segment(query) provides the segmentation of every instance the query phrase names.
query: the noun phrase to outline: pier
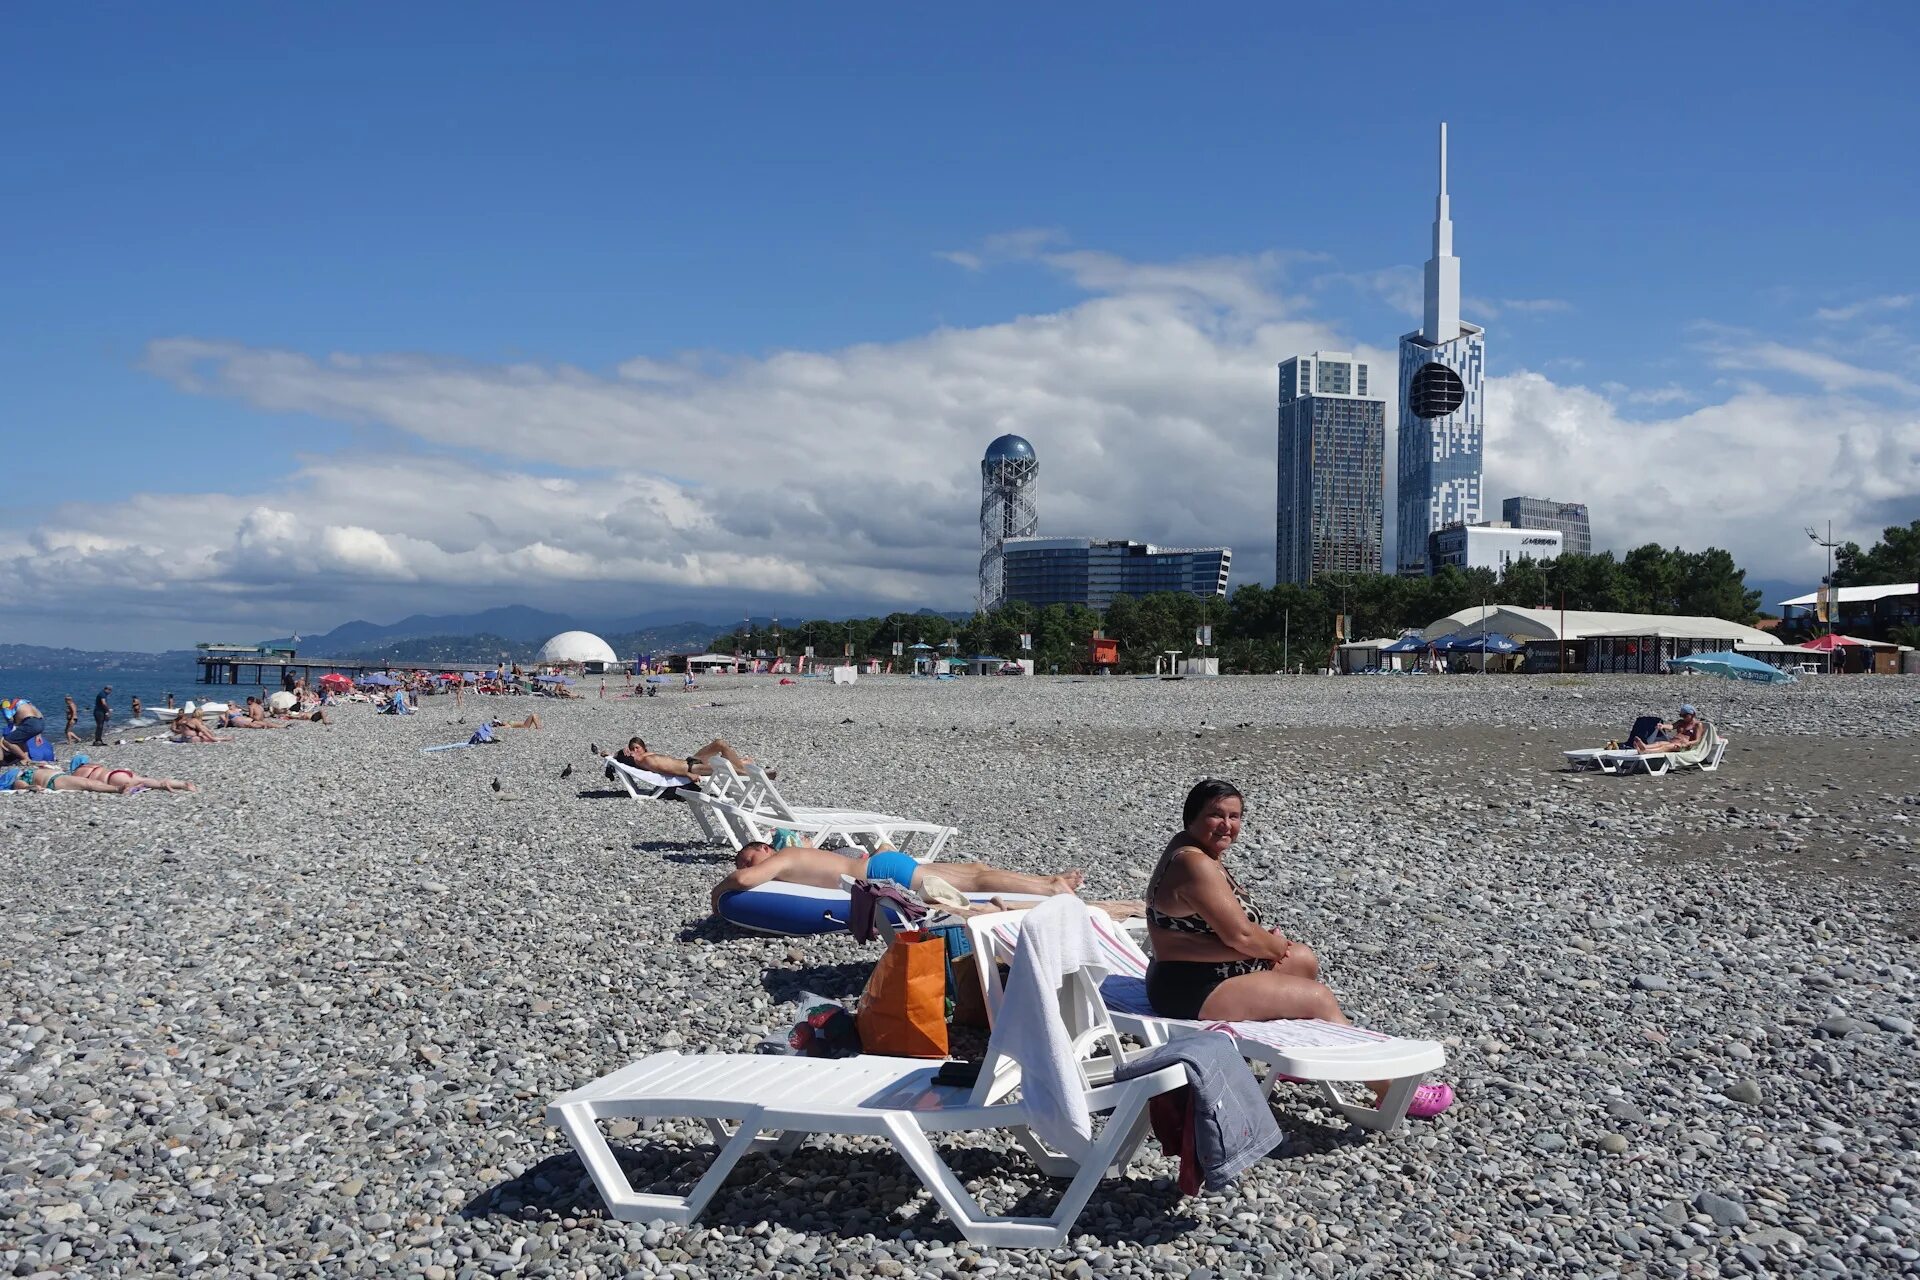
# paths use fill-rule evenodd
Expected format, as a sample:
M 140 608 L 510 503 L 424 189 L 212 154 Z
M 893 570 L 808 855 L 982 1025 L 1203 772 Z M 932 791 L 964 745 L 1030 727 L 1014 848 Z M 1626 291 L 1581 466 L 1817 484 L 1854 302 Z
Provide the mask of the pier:
M 311 688 L 318 676 L 333 671 L 355 678 L 369 673 L 401 671 L 458 672 L 491 670 L 497 663 L 492 659 L 461 662 L 390 662 L 366 659 L 328 659 L 299 656 L 295 650 L 232 645 L 201 644 L 195 659 L 201 685 L 249 685 L 278 688 L 290 671 L 296 678 L 305 676 Z

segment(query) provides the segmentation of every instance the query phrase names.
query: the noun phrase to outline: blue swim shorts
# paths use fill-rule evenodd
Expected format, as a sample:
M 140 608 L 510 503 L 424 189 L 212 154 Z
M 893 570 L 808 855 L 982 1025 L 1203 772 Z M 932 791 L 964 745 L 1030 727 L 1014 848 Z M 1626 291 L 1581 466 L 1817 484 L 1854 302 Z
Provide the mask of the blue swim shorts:
M 871 855 L 866 864 L 865 878 L 874 881 L 890 881 L 905 889 L 911 890 L 914 875 L 919 866 L 912 857 L 901 852 L 888 850 Z

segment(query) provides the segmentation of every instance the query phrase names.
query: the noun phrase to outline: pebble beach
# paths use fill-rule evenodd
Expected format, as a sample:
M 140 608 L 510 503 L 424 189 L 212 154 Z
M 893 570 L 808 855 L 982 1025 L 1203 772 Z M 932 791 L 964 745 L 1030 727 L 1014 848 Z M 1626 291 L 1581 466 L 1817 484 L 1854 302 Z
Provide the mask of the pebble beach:
M 719 677 L 651 699 L 613 699 L 431 698 L 409 719 L 347 705 L 334 718 L 203 747 L 144 743 L 88 751 L 98 760 L 198 782 L 197 794 L 0 794 L 0 869 L 12 888 L 0 972 L 0 1273 L 18 1276 L 1177 1276 L 1182 1277 L 1891 1275 L 1920 1273 L 1920 751 L 1920 679 L 1834 676 L 1778 687 L 1690 677 L 1464 677 L 801 681 Z M 1249 821 L 1229 863 L 1271 920 L 1320 952 L 1327 980 L 1358 1023 L 1446 1043 L 1456 1106 L 1380 1136 L 1354 1129 L 1305 1090 L 1279 1092 L 1283 1145 L 1223 1194 L 1183 1198 L 1170 1161 L 1151 1140 L 1124 1180 L 1107 1180 L 1062 1248 L 1006 1251 L 967 1244 L 887 1147 L 865 1140 L 815 1139 L 783 1161 L 749 1158 L 692 1228 L 614 1222 L 544 1108 L 551 1099 L 654 1050 L 745 1051 L 791 1024 L 801 992 L 853 997 L 880 953 L 844 934 L 788 939 L 740 933 L 709 918 L 707 891 L 732 865 L 680 805 L 631 802 L 590 756 L 635 734 L 679 754 L 719 737 L 778 768 L 792 802 L 871 807 L 959 826 L 947 856 L 1040 873 L 1085 868 L 1088 898 L 1137 898 L 1193 780 L 1218 775 L 1245 791 Z M 1655 779 L 1568 773 L 1559 752 L 1620 737 L 1635 715 L 1693 701 L 1730 741 L 1720 771 Z M 685 1186 L 702 1166 L 689 1124 L 637 1132 L 625 1121 L 610 1130 L 637 1185 Z M 955 1169 L 988 1204 L 1051 1193 L 1003 1137 L 951 1142 Z M 515 719 L 532 707 L 547 724 L 489 746 L 424 755 L 492 713 Z

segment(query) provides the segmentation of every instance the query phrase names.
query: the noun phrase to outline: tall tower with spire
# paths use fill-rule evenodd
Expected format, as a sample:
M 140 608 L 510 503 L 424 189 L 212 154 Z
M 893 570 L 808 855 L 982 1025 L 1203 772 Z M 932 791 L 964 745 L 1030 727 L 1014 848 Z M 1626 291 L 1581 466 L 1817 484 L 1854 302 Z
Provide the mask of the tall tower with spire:
M 1471 524 L 1481 520 L 1485 350 L 1483 329 L 1460 320 L 1460 261 L 1453 253 L 1453 234 L 1448 187 L 1448 144 L 1446 123 L 1440 124 L 1438 186 L 1431 255 L 1425 266 L 1422 328 L 1401 338 L 1399 346 L 1399 408 L 1397 565 L 1399 573 L 1414 575 L 1430 573 L 1428 543 L 1431 532 L 1451 524 Z

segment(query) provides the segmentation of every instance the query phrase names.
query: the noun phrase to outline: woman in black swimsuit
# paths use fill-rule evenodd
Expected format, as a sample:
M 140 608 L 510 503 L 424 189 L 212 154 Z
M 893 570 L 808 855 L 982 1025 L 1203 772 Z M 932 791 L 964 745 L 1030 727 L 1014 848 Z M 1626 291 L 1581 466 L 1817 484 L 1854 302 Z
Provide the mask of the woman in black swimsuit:
M 1222 863 L 1225 855 L 1239 834 L 1244 812 L 1244 799 L 1233 785 L 1209 778 L 1190 790 L 1183 808 L 1184 829 L 1168 842 L 1150 879 L 1146 897 L 1149 937 L 1154 957 L 1146 976 L 1147 994 L 1155 1011 L 1165 1017 L 1230 1021 L 1307 1017 L 1346 1022 L 1331 991 L 1317 980 L 1318 960 L 1312 949 L 1262 925 L 1257 911 Z
M 1257 911 L 1224 866 L 1223 858 L 1238 836 L 1244 814 L 1244 798 L 1230 783 L 1209 779 L 1194 785 L 1183 806 L 1184 829 L 1169 841 L 1149 881 L 1146 898 L 1149 937 L 1154 955 L 1146 975 L 1147 996 L 1156 1013 L 1168 1017 L 1234 1022 L 1316 1018 L 1345 1025 L 1349 1022 L 1330 989 L 1318 981 L 1318 958 L 1311 949 L 1261 925 Z M 1449 1084 L 1419 1085 L 1406 1114 L 1427 1119 L 1448 1109 L 1455 1097 Z M 1384 1096 L 1390 1081 L 1369 1081 L 1377 1096 Z

